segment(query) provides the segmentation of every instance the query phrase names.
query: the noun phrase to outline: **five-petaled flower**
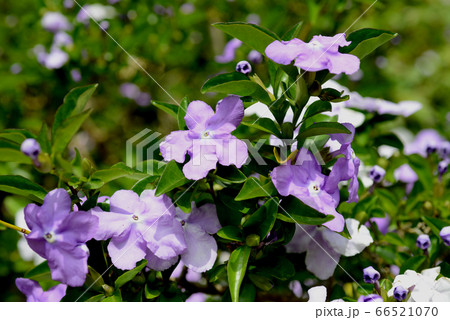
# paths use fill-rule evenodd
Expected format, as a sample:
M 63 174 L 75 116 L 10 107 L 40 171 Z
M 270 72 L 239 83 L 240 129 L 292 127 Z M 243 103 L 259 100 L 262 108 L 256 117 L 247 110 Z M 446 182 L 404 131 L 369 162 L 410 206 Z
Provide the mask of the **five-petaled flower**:
M 352 74 L 359 70 L 360 62 L 359 58 L 350 54 L 343 54 L 339 52 L 339 47 L 345 47 L 352 43 L 345 40 L 345 34 L 341 33 L 331 37 L 323 36 L 319 35 L 313 36 L 312 40 L 308 43 L 296 38 L 289 41 L 274 41 L 265 50 L 266 56 L 277 63 L 287 65 L 294 61 L 294 65 L 306 71 L 314 72 L 327 69 L 332 73 L 337 74 L 341 73 Z
M 247 145 L 243 141 L 238 139 L 231 134 L 240 123 L 244 115 L 244 105 L 238 96 L 229 96 L 218 102 L 215 114 L 211 107 L 202 101 L 194 101 L 190 103 L 187 109 L 185 120 L 187 126 L 189 130 L 181 131 L 175 131 L 169 134 L 160 146 L 160 150 L 163 157 L 166 161 L 174 160 L 180 163 L 184 163 L 186 152 L 190 157 L 190 161 L 185 164 L 183 168 L 183 172 L 188 179 L 197 180 L 206 177 L 209 171 L 216 168 L 218 161 L 221 165 L 228 166 L 233 164 L 239 168 L 247 161 L 248 153 Z
M 182 226 L 175 218 L 175 208 L 169 198 L 165 195 L 155 197 L 155 190 L 144 190 L 140 196 L 134 192 L 127 190 L 119 190 L 110 197 L 110 212 L 103 212 L 97 207 L 92 210 L 93 214 L 98 217 L 100 222 L 98 230 L 94 237 L 97 241 L 111 239 L 107 249 L 113 263 L 118 269 L 128 270 L 134 268 L 138 262 L 148 255 L 164 260 L 168 260 L 177 256 L 186 249 Z
M 27 242 L 32 249 L 47 260 L 51 271 L 52 279 L 76 287 L 83 285 L 88 271 L 87 259 L 89 255 L 89 251 L 85 243 L 93 237 L 98 227 L 98 219 L 89 213 L 81 211 L 75 212 L 71 212 L 71 200 L 69 194 L 63 189 L 55 189 L 47 194 L 41 207 L 34 204 L 28 204 L 24 211 L 26 222 L 31 231 L 26 237 Z

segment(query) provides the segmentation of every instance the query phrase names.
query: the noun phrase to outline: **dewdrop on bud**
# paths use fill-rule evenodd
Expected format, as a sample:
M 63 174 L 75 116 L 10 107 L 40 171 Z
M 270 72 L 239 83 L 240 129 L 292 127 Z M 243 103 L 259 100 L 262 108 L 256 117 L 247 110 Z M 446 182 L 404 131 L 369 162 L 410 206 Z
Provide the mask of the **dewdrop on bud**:
M 239 62 L 238 62 L 236 66 L 236 71 L 244 74 L 247 75 L 252 72 L 252 68 L 249 62 L 244 60 Z

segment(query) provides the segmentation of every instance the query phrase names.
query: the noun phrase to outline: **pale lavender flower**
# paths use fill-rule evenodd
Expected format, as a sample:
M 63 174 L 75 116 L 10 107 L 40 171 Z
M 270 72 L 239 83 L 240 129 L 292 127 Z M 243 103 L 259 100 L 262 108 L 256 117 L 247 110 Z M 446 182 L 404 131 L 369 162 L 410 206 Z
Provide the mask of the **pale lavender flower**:
M 38 282 L 29 279 L 23 278 L 17 278 L 15 282 L 17 287 L 27 298 L 27 302 L 59 302 L 66 294 L 67 285 L 63 284 L 59 284 L 45 291 L 41 287 Z
M 41 151 L 40 145 L 39 144 L 36 140 L 32 138 L 28 138 L 23 141 L 20 148 L 21 152 L 27 156 L 34 160 L 37 159 Z
M 180 12 L 181 12 L 186 15 L 191 14 L 195 11 L 195 6 L 191 3 L 185 3 L 180 6 Z
M 388 214 L 386 212 L 385 217 L 373 217 L 369 219 L 369 221 L 364 224 L 368 227 L 370 226 L 370 222 L 372 222 L 376 224 L 379 230 L 384 236 L 388 231 L 390 223 L 390 218 Z
M 383 180 L 386 173 L 386 172 L 384 169 L 377 165 L 373 166 L 369 172 L 369 176 L 374 182 L 375 183 L 379 183 Z
M 366 296 L 363 296 L 363 295 L 358 298 L 357 302 L 384 302 L 383 298 L 380 296 L 376 294 L 370 294 Z
M 303 294 L 303 290 L 301 284 L 298 280 L 294 280 L 289 283 L 289 288 L 297 298 L 301 298 L 302 294 Z
M 133 100 L 138 98 L 141 92 L 138 86 L 132 83 L 124 83 L 120 85 L 119 90 L 121 95 L 126 98 L 133 99 Z
M 65 65 L 68 61 L 69 59 L 69 55 L 64 51 L 55 46 L 53 47 L 52 47 L 49 54 L 43 53 L 42 53 L 38 56 L 38 60 L 48 69 L 58 69 Z
M 61 31 L 55 34 L 53 38 L 53 46 L 60 47 L 65 46 L 69 46 L 73 44 L 73 40 L 71 36 L 65 32 Z
M 151 101 L 151 95 L 145 92 L 140 92 L 140 93 L 136 99 L 135 100 L 136 104 L 143 107 L 150 105 Z
M 439 234 L 441 238 L 446 246 L 450 246 L 450 226 L 445 226 L 447 227 L 442 228 Z
M 294 166 L 290 162 L 275 168 L 270 175 L 273 182 L 280 195 L 284 196 L 293 195 L 312 208 L 326 215 L 331 215 L 335 218 L 323 225 L 335 231 L 340 232 L 344 229 L 344 219 L 342 215 L 335 210 L 339 202 L 339 190 L 337 184 L 334 189 L 326 188 L 328 177 L 321 173 L 321 168 L 317 161 L 311 153 L 305 149 L 301 148 L 298 154 Z
M 14 63 L 10 68 L 10 72 L 13 74 L 18 74 L 22 71 L 22 67 L 20 63 Z
M 406 183 L 406 194 L 409 194 L 412 190 L 416 181 L 418 180 L 418 177 L 415 171 L 407 164 L 404 164 L 398 168 L 394 171 L 394 176 L 396 180 L 401 182 Z
M 330 139 L 339 142 L 341 146 L 340 149 L 332 153 L 332 156 L 344 155 L 344 157 L 339 158 L 334 165 L 327 182 L 326 189 L 329 192 L 333 192 L 333 190 L 337 189 L 339 182 L 350 180 L 348 188 L 349 192 L 349 197 L 347 202 L 358 202 L 359 198 L 358 195 L 359 183 L 357 178 L 359 170 L 360 162 L 359 158 L 356 157 L 351 145 L 355 133 L 355 129 L 353 125 L 349 123 L 342 123 L 350 132 L 350 134 L 330 134 Z
M 72 30 L 72 26 L 64 15 L 58 12 L 46 12 L 41 20 L 41 24 L 44 29 L 51 32 L 55 33 L 61 31 L 67 31 Z
M 431 242 L 429 236 L 425 234 L 422 234 L 418 236 L 416 242 L 416 246 L 421 249 L 424 250 L 428 249 L 431 245 Z
M 301 227 L 297 226 L 295 233 L 292 239 L 286 246 L 287 253 L 300 253 L 307 252 L 305 262 L 307 269 L 320 279 L 325 280 L 332 276 L 339 261 L 341 255 L 348 257 L 357 255 L 373 242 L 373 240 L 368 229 L 356 220 L 350 218 L 346 220 L 346 226 L 352 239 L 348 239 L 334 232 L 322 227 L 308 226 L 304 225 Z
M 91 211 L 100 221 L 99 228 L 94 238 L 98 240 L 112 239 L 107 247 L 113 263 L 119 269 L 128 270 L 134 268 L 138 262 L 146 257 L 153 256 L 164 261 L 174 259 L 186 249 L 182 226 L 175 218 L 175 209 L 170 199 L 165 194 L 156 198 L 154 190 L 145 190 L 140 197 L 133 191 L 125 190 L 119 190 L 110 197 L 110 212 L 103 212 L 97 209 Z
M 255 50 L 251 50 L 248 55 L 247 57 L 250 62 L 254 64 L 259 64 L 263 61 L 263 57 L 262 54 Z
M 198 208 L 192 202 L 192 211 L 188 214 L 177 208 L 177 218 L 183 226 L 187 248 L 185 252 L 181 254 L 181 259 L 182 263 L 192 270 L 198 273 L 206 271 L 212 268 L 217 257 L 217 244 L 214 238 L 211 234 L 215 234 L 221 227 L 220 223 L 218 219 L 215 205 L 211 204 L 206 204 Z
M 187 179 L 198 180 L 206 177 L 210 170 L 216 168 L 218 162 L 224 166 L 234 165 L 239 168 L 245 163 L 248 157 L 248 151 L 247 146 L 244 141 L 238 139 L 231 134 L 241 122 L 244 114 L 244 107 L 242 102 L 238 96 L 229 96 L 218 102 L 215 114 L 211 107 L 205 103 L 199 100 L 191 102 L 187 109 L 185 120 L 188 130 L 182 131 L 175 131 L 171 133 L 166 137 L 165 141 L 160 144 L 160 150 L 163 157 L 166 161 L 174 160 L 180 163 L 184 163 L 186 152 L 191 157 L 190 161 L 185 164 L 183 168 L 183 172 Z
M 438 163 L 438 172 L 439 176 L 441 176 L 445 174 L 447 172 L 449 163 L 447 160 L 443 160 Z
M 209 296 L 205 294 L 206 293 L 198 292 L 193 294 L 185 300 L 187 301 L 185 302 L 206 302 L 206 300 L 208 297 Z
M 419 154 L 424 157 L 426 157 L 431 153 L 437 151 L 438 149 L 445 141 L 439 134 L 438 132 L 433 129 L 424 129 L 418 133 L 414 141 L 410 143 L 405 145 L 404 150 L 405 155 L 415 154 Z
M 82 79 L 81 71 L 78 69 L 72 69 L 70 72 L 71 77 L 74 82 L 80 82 Z
M 404 288 L 402 286 L 398 286 L 394 288 L 393 297 L 398 301 L 403 301 L 406 297 L 408 293 L 408 291 Z
M 98 22 L 100 22 L 107 19 L 111 19 L 115 17 L 116 11 L 114 7 L 100 4 L 96 3 L 97 4 L 84 5 L 80 10 L 76 17 L 77 21 L 86 24 L 88 24 L 91 18 Z
M 235 55 L 236 51 L 242 44 L 240 40 L 233 38 L 225 45 L 224 50 L 222 54 L 215 57 L 215 61 L 219 63 L 227 63 L 232 61 L 235 59 Z
M 363 276 L 364 282 L 371 284 L 373 284 L 379 280 L 380 278 L 380 273 L 371 266 L 364 268 L 363 271 Z
M 96 231 L 98 226 L 98 219 L 89 213 L 81 211 L 75 212 L 71 212 L 71 200 L 69 194 L 63 189 L 55 189 L 47 194 L 41 207 L 34 204 L 28 204 L 24 211 L 26 222 L 31 231 L 26 237 L 27 242 L 32 249 L 47 260 L 51 271 L 52 279 L 69 285 L 73 287 L 82 286 L 88 272 L 87 260 L 89 255 L 89 251 L 85 243 L 92 238 Z
M 242 73 L 246 75 L 247 75 L 252 72 L 252 68 L 249 62 L 244 60 L 239 62 L 236 65 L 236 72 Z
M 341 33 L 332 37 L 322 36 L 314 36 L 310 42 L 306 43 L 299 39 L 293 39 L 289 41 L 275 41 L 268 46 L 265 51 L 267 57 L 268 57 L 277 63 L 287 65 L 294 61 L 294 65 L 304 70 L 313 72 L 328 69 L 331 73 L 338 74 L 343 72 L 347 74 L 352 74 L 359 70 L 360 61 L 358 57 L 350 54 L 343 54 L 338 51 L 339 47 L 349 46 L 351 42 L 345 40 L 345 34 Z
M 441 158 L 441 159 L 446 160 L 450 160 L 450 141 L 444 141 L 446 142 L 442 142 L 438 149 L 438 153 Z

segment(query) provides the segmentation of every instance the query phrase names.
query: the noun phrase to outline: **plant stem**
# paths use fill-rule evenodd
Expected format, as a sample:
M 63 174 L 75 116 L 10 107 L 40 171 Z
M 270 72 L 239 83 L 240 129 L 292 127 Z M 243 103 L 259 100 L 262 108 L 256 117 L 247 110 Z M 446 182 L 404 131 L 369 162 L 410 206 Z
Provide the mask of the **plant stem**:
M 15 230 L 24 234 L 28 234 L 32 231 L 30 231 L 24 228 L 21 228 L 11 224 L 4 221 L 0 220 L 0 224 L 8 228 Z

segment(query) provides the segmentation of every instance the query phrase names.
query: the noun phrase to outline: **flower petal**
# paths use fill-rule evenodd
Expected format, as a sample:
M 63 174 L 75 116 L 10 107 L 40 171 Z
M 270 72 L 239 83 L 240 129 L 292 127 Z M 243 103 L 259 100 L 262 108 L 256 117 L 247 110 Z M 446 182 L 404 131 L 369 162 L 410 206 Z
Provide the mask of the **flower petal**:
M 198 132 L 205 130 L 207 121 L 214 115 L 214 111 L 209 105 L 204 102 L 199 100 L 195 100 L 190 103 L 186 111 L 185 121 L 187 126 L 190 130 L 194 130 Z
M 69 195 L 65 189 L 59 188 L 51 191 L 45 196 L 43 205 L 39 211 L 37 211 L 36 215 L 44 228 L 48 228 L 51 230 L 53 226 L 62 220 L 65 219 L 71 210 L 71 200 Z
M 130 216 L 126 214 L 111 212 L 105 212 L 101 210 L 94 210 L 95 208 L 91 210 L 92 214 L 96 216 L 99 220 L 98 228 L 94 236 L 95 240 L 105 240 L 109 239 L 113 237 L 122 235 L 130 226 Z
M 358 71 L 360 67 L 360 62 L 359 58 L 351 54 L 345 54 L 337 53 L 329 56 L 329 61 L 328 68 L 331 73 L 337 74 L 344 73 L 349 75 L 354 73 Z
M 128 234 L 121 237 L 113 237 L 108 246 L 108 251 L 111 257 L 112 263 L 118 268 L 124 270 L 130 270 L 136 267 L 136 263 L 143 259 L 146 254 L 146 242 L 141 235 L 137 230 L 133 228 Z
M 140 203 L 140 199 L 138 195 L 134 192 L 130 190 L 119 190 L 114 193 L 111 197 L 110 202 L 110 211 L 113 212 L 127 214 L 132 214 L 136 210 Z
M 291 63 L 302 51 L 302 45 L 305 43 L 301 40 L 296 38 L 289 41 L 275 41 L 268 45 L 265 51 L 266 56 L 275 62 L 281 64 L 287 65 Z
M 208 234 L 199 226 L 195 224 L 186 224 L 184 228 L 185 232 L 185 237 L 187 246 L 187 250 L 181 255 L 181 261 L 189 268 L 196 272 L 203 272 L 212 268 L 217 257 L 217 244 L 214 238 Z
M 219 101 L 216 107 L 216 113 L 208 120 L 205 127 L 209 130 L 215 131 L 223 126 L 227 127 L 226 128 L 226 132 L 229 133 L 235 130 L 237 126 L 241 123 L 244 115 L 244 106 L 239 96 L 234 95 L 230 95 Z
M 188 216 L 186 222 L 190 224 L 195 224 L 199 226 L 208 233 L 213 234 L 217 232 L 221 227 L 221 225 L 218 219 L 217 214 L 216 205 L 208 203 L 200 207 L 199 208 L 195 207 L 195 203 L 193 203 L 192 211 Z
M 218 155 L 219 163 L 225 166 L 228 166 L 232 164 L 239 168 L 247 161 L 248 157 L 248 149 L 246 144 L 244 141 L 240 140 L 235 137 L 230 135 L 228 139 L 222 141 L 222 147 Z
M 318 277 L 320 280 L 325 280 L 332 276 L 340 258 L 340 254 L 334 251 L 331 247 L 322 237 L 322 236 L 319 232 L 310 243 L 306 256 L 305 262 L 308 270 Z
M 143 235 L 147 242 L 147 246 L 159 259 L 170 259 L 182 253 L 186 248 L 186 243 L 184 237 L 184 232 L 180 222 L 173 218 L 172 221 L 163 221 L 159 220 L 148 227 Z
M 160 271 L 166 270 L 176 263 L 178 260 L 178 256 L 165 260 L 166 259 L 160 259 L 149 250 L 147 250 L 147 254 L 145 258 L 148 262 L 147 267 L 148 267 L 153 270 Z
M 58 241 L 61 241 L 70 244 L 76 245 L 82 243 L 84 243 L 93 238 L 98 228 L 99 223 L 99 219 L 95 216 L 90 213 L 81 211 L 70 213 L 66 219 L 59 225 L 56 231 L 59 235 Z
M 327 295 L 327 291 L 325 286 L 318 286 L 310 288 L 307 292 L 308 292 L 309 299 L 308 302 L 325 302 L 326 300 Z
M 192 140 L 188 137 L 189 131 L 174 131 L 170 133 L 160 145 L 160 149 L 162 157 L 167 161 L 174 160 L 179 163 L 184 163 L 186 154 L 192 147 Z
M 199 180 L 207 176 L 209 171 L 216 168 L 218 160 L 218 158 L 215 152 L 211 152 L 209 146 L 203 146 L 204 148 L 201 146 L 197 146 L 198 150 L 197 152 L 194 144 L 193 156 L 192 154 L 190 161 L 186 163 L 183 167 L 183 172 L 186 178 L 193 180 Z

